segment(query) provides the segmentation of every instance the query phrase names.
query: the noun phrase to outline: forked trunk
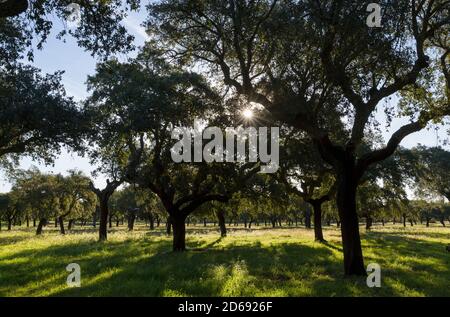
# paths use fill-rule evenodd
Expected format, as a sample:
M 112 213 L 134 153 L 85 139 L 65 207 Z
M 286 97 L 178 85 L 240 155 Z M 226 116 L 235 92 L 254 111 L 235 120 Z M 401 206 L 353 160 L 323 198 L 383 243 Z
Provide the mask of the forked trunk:
M 37 227 L 36 234 L 37 235 L 41 235 L 43 230 L 43 227 L 46 225 L 47 221 L 44 217 L 43 219 L 40 219 L 40 220 Z

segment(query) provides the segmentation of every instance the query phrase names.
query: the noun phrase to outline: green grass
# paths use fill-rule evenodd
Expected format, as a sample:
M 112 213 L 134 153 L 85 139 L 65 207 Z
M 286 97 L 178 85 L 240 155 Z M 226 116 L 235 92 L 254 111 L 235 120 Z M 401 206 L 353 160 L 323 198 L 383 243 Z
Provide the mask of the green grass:
M 376 227 L 369 233 L 362 229 L 363 249 L 366 265 L 373 262 L 380 264 L 382 271 L 382 288 L 368 288 L 364 278 L 344 278 L 343 273 L 341 247 L 339 232 L 336 228 L 325 228 L 326 244 L 314 243 L 312 230 L 283 228 L 279 229 L 260 228 L 249 231 L 243 228 L 230 227 L 229 237 L 219 240 L 217 228 L 189 227 L 187 243 L 191 251 L 180 254 L 171 253 L 171 240 L 163 234 L 162 229 L 151 233 L 143 226 L 138 226 L 134 233 L 126 232 L 124 227 L 111 231 L 108 242 L 100 243 L 96 241 L 97 233 L 90 229 L 78 229 L 62 237 L 52 228 L 46 228 L 47 232 L 42 237 L 36 237 L 32 228 L 0 232 L 0 296 L 450 296 L 450 253 L 446 252 L 445 246 L 450 244 L 450 228 L 416 226 L 405 228 L 398 226 Z M 68 273 L 64 268 L 73 261 L 81 266 L 82 288 L 68 288 L 65 283 Z

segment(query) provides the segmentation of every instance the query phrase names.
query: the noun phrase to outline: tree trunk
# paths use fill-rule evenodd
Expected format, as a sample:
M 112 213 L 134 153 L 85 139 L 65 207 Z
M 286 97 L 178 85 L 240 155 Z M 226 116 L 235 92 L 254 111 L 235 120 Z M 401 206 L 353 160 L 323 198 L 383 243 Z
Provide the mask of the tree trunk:
M 225 220 L 224 212 L 225 211 L 221 210 L 216 213 L 219 225 L 221 236 L 222 237 L 226 237 L 227 233 L 226 225 Z
M 44 217 L 43 219 L 40 219 L 40 220 L 37 227 L 36 234 L 37 235 L 41 235 L 43 230 L 43 227 L 46 225 L 47 221 Z
M 305 212 L 305 226 L 307 229 L 311 229 L 311 212 L 308 207 L 308 209 Z
M 108 216 L 109 211 L 108 208 L 108 196 L 107 198 L 105 194 L 105 197 L 101 197 L 100 202 L 100 215 L 99 236 L 99 241 L 103 241 L 107 240 L 107 236 Z
M 36 220 L 37 219 L 33 218 L 33 227 L 36 227 Z
M 65 235 L 64 221 L 62 216 L 61 216 L 57 218 L 59 219 L 58 220 L 60 228 L 60 233 L 64 235 Z
M 325 242 L 325 240 L 323 236 L 322 223 L 322 208 L 321 210 L 322 203 L 319 201 L 312 201 L 314 202 L 309 202 L 311 203 L 313 207 L 314 217 L 314 227 L 315 241 L 321 242 Z
M 337 205 L 341 222 L 341 226 L 342 242 L 344 254 L 344 269 L 345 275 L 351 275 L 366 276 L 367 274 L 364 265 L 363 257 L 360 238 L 358 217 L 356 207 L 356 201 L 357 179 L 354 168 L 347 166 L 342 170 L 340 171 L 338 180 Z M 350 162 L 345 162 L 351 164 L 351 159 Z
M 10 231 L 11 231 L 12 227 L 12 219 L 8 219 L 8 225 L 7 230 Z
M 55 218 L 55 222 L 54 225 L 55 223 L 54 227 L 57 228 L 59 223 L 58 218 L 58 217 Z
M 70 219 L 68 223 L 68 230 L 71 230 L 73 227 L 75 220 L 74 219 Z
M 370 230 L 372 226 L 373 221 L 371 216 L 367 215 L 366 218 L 366 230 Z
M 149 215 L 149 222 L 150 230 L 154 230 L 154 226 L 155 222 L 154 218 L 153 213 L 150 212 Z
M 406 227 L 406 214 L 403 214 L 403 226 Z
M 29 218 L 27 215 L 26 220 L 26 225 L 28 229 L 30 224 L 29 222 Z
M 166 225 L 166 231 L 167 235 L 171 235 L 172 223 L 172 218 L 170 215 L 168 218 L 167 216 Z
M 110 214 L 108 218 L 110 219 L 108 219 L 109 221 L 109 228 L 112 228 L 112 215 Z
M 426 227 L 429 227 L 430 222 L 430 218 L 428 216 L 426 219 Z
M 186 250 L 185 239 L 186 232 L 185 231 L 185 217 L 177 215 L 171 217 L 172 219 L 173 233 L 173 251 L 176 252 L 182 252 Z
M 118 218 L 116 221 L 116 227 L 119 227 L 120 223 L 120 221 Z
M 133 231 L 134 229 L 134 225 L 136 217 L 135 213 L 134 212 L 129 215 L 128 216 L 127 223 L 128 221 L 128 229 L 129 231 Z

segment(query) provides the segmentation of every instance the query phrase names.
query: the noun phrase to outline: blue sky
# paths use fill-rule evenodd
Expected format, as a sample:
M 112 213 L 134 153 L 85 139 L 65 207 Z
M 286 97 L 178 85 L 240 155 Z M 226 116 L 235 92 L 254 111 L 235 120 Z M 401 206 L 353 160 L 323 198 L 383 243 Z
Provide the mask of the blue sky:
M 56 40 L 53 35 L 48 41 L 43 50 L 35 52 L 35 59 L 33 65 L 39 68 L 45 73 L 52 73 L 59 70 L 65 70 L 63 77 L 63 83 L 66 89 L 68 95 L 72 96 L 77 100 L 81 100 L 87 96 L 85 83 L 88 75 L 93 74 L 95 69 L 96 60 L 77 46 L 76 42 L 72 39 L 68 37 L 65 43 L 59 40 Z M 87 158 L 81 157 L 74 153 L 63 152 L 55 162 L 53 166 L 46 166 L 33 161 L 27 157 L 21 158 L 20 167 L 26 169 L 34 165 L 43 171 L 58 173 L 64 173 L 70 169 L 76 169 L 84 171 L 88 176 L 93 169 Z M 137 47 L 142 45 L 147 37 L 145 31 L 140 25 L 144 18 L 143 13 L 131 13 L 123 23 L 127 28 L 131 34 L 135 35 Z M 430 146 L 437 146 L 437 133 L 432 129 L 422 131 L 409 136 L 402 143 L 403 147 L 415 147 L 418 143 Z M 393 131 L 408 121 L 400 119 L 395 119 L 392 124 L 390 129 L 386 130 L 383 123 L 385 122 L 383 112 L 377 113 L 377 119 L 382 123 L 383 137 L 387 140 Z M 10 185 L 2 172 L 0 174 L 0 192 L 4 192 L 10 190 Z M 106 177 L 100 176 L 95 179 L 96 186 L 104 186 Z M 441 140 L 446 137 L 445 129 L 441 129 L 439 135 Z

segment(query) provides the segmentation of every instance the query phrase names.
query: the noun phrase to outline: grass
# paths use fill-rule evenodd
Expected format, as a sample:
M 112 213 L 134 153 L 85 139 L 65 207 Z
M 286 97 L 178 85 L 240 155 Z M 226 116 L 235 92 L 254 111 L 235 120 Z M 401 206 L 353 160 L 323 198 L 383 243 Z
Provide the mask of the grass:
M 189 227 L 187 243 L 191 251 L 180 254 L 171 253 L 171 239 L 165 236 L 161 228 L 150 233 L 144 225 L 138 225 L 136 230 L 130 234 L 122 227 L 112 229 L 107 242 L 101 243 L 96 241 L 97 233 L 91 229 L 77 229 L 62 237 L 54 228 L 46 228 L 47 232 L 41 237 L 35 236 L 33 229 L 19 228 L 10 232 L 0 231 L 0 296 L 450 296 L 450 253 L 446 252 L 445 246 L 450 244 L 450 228 L 416 226 L 404 228 L 400 226 L 376 226 L 369 233 L 362 229 L 362 242 L 366 265 L 374 262 L 380 264 L 382 271 L 382 288 L 368 288 L 364 278 L 344 278 L 343 273 L 340 237 L 338 229 L 329 226 L 323 230 L 328 244 L 321 244 L 313 241 L 313 231 L 302 228 L 257 228 L 250 230 L 239 227 L 231 227 L 228 238 L 219 239 L 216 227 Z M 74 262 L 81 266 L 81 288 L 69 288 L 65 283 L 69 273 L 65 269 L 68 264 Z

